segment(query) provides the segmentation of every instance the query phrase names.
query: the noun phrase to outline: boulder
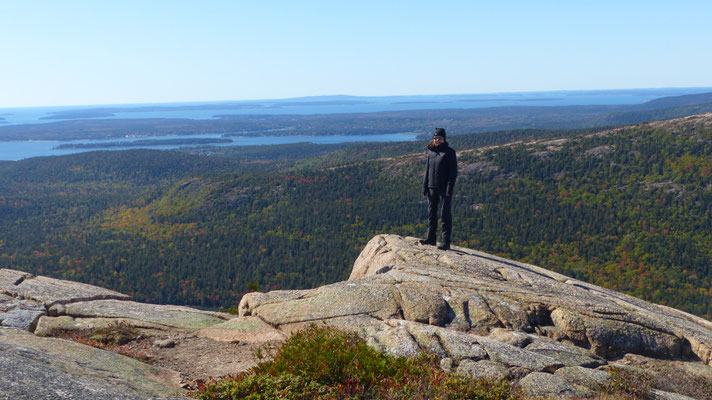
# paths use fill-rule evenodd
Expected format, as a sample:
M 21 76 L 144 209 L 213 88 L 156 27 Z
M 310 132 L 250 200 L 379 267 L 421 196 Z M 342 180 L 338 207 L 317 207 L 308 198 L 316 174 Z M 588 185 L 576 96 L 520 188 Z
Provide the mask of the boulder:
M 577 344 L 602 358 L 616 358 L 628 353 L 642 354 L 665 358 L 683 357 L 685 343 L 689 342 L 691 352 L 706 364 L 712 363 L 712 323 L 691 315 L 567 277 L 530 264 L 520 263 L 469 249 L 454 247 L 453 251 L 443 252 L 428 246 L 420 246 L 415 238 L 405 238 L 394 235 L 378 235 L 368 243 L 355 264 L 351 278 L 354 283 L 369 278 L 373 284 L 395 280 L 410 291 L 415 287 L 437 287 L 452 310 L 448 318 L 456 319 L 463 299 L 467 299 L 467 312 L 463 317 L 472 327 L 479 325 L 477 333 L 501 327 L 511 331 L 541 331 L 554 338 Z M 433 295 L 428 303 L 438 302 Z
M 240 301 L 238 309 L 240 317 L 241 316 L 251 315 L 251 310 L 264 305 L 289 301 L 297 300 L 302 298 L 310 292 L 307 290 L 276 290 L 265 293 L 261 292 L 253 292 L 245 294 Z

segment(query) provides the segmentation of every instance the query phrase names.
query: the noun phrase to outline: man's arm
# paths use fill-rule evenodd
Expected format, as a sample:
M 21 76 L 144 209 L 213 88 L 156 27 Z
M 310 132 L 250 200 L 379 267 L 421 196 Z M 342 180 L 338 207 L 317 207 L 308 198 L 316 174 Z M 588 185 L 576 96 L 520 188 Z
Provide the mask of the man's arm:
M 426 156 L 426 167 L 425 174 L 423 180 L 423 194 L 424 196 L 427 195 L 428 191 L 428 187 L 429 181 L 428 183 L 429 171 L 429 160 Z
M 451 197 L 452 195 L 458 172 L 457 169 L 457 160 L 455 151 L 453 150 L 450 155 L 448 162 L 448 173 L 449 173 L 447 186 L 446 191 L 446 196 Z

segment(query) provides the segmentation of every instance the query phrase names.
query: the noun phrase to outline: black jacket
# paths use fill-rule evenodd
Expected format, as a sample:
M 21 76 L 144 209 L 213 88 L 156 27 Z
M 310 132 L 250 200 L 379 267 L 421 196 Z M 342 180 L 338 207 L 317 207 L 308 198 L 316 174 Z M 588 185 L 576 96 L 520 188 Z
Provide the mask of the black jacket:
M 429 188 L 437 188 L 442 195 L 452 196 L 453 190 L 457 175 L 457 161 L 455 151 L 445 142 L 432 148 L 429 147 L 427 153 L 428 155 L 425 174 L 423 182 L 423 193 L 427 194 Z

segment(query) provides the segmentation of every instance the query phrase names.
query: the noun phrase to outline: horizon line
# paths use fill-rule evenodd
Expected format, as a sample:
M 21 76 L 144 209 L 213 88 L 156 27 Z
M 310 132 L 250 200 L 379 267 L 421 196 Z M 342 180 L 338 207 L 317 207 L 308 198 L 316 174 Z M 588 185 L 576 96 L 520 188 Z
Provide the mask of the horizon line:
M 123 103 L 68 104 L 66 105 L 47 105 L 25 106 L 0 107 L 0 110 L 5 110 L 39 108 L 84 107 L 132 106 L 137 106 L 195 104 L 213 104 L 232 103 L 299 100 L 316 98 L 339 97 L 366 98 L 388 98 L 430 96 L 457 96 L 480 95 L 519 94 L 544 93 L 563 93 L 586 92 L 612 92 L 635 91 L 671 90 L 692 89 L 708 89 L 712 91 L 712 86 L 684 86 L 680 87 L 671 86 L 667 87 L 626 88 L 608 89 L 563 89 L 528 91 L 510 91 L 488 92 L 439 93 L 427 94 L 404 94 L 382 95 L 367 95 L 333 94 L 309 95 L 292 97 L 276 98 L 248 99 L 206 100 L 155 101 L 151 102 Z

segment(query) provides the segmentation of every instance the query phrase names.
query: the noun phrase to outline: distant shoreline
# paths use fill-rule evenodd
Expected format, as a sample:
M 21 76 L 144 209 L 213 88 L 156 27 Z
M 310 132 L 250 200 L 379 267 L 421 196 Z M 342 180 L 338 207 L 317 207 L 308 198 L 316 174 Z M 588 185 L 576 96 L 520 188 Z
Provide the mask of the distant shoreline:
M 581 128 L 630 124 L 659 119 L 666 119 L 708 111 L 712 106 L 712 90 L 700 94 L 699 89 L 661 89 L 578 93 L 564 92 L 529 94 L 483 95 L 479 98 L 469 95 L 416 96 L 374 98 L 366 97 L 303 99 L 288 104 L 284 102 L 200 104 L 136 106 L 33 110 L 16 110 L 16 116 L 4 117 L 7 122 L 0 124 L 0 141 L 49 140 L 67 141 L 106 140 L 124 141 L 128 137 L 146 137 L 198 135 L 279 136 L 373 135 L 409 132 L 426 135 L 434 126 L 445 127 L 450 134 L 456 134 L 525 128 L 540 129 Z M 43 122 L 41 118 L 66 118 L 70 116 L 85 118 Z M 656 97 L 665 94 L 678 94 L 682 92 L 691 94 Z M 16 123 L 20 119 L 31 123 Z
M 62 150 L 67 149 L 98 149 L 103 148 L 126 147 L 160 146 L 164 145 L 168 146 L 183 145 L 197 145 L 220 144 L 225 144 L 234 142 L 230 139 L 220 138 L 187 138 L 185 139 L 150 139 L 138 140 L 127 142 L 115 142 L 93 143 L 72 143 L 64 144 L 54 147 L 54 149 Z

